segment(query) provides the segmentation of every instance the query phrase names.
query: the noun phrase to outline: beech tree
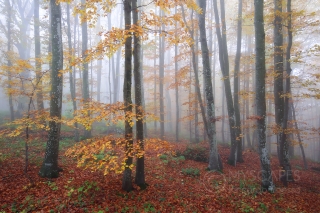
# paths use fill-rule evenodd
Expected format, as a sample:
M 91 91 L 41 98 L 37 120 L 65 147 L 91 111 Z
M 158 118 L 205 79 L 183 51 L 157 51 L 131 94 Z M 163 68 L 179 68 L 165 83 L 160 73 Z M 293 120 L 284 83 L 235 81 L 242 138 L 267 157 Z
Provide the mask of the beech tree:
M 132 175 L 132 171 L 130 167 L 133 162 L 133 157 L 131 156 L 133 143 L 133 129 L 131 125 L 132 119 L 131 115 L 132 111 L 132 96 L 131 98 L 132 90 L 131 92 L 132 84 L 132 36 L 128 35 L 125 40 L 125 56 L 124 73 L 123 96 L 124 100 L 125 122 L 125 130 L 126 152 L 126 162 L 125 160 L 126 165 L 125 169 L 123 173 L 122 185 L 122 189 L 126 191 L 131 191 L 133 187 L 132 186 L 132 181 L 131 179 Z M 124 8 L 125 30 L 130 30 L 131 26 L 131 20 L 132 0 L 124 0 Z
M 139 145 L 140 150 L 143 151 L 144 149 L 144 127 L 143 123 L 144 116 L 142 100 L 142 87 L 141 68 L 140 70 L 141 64 L 141 38 L 137 30 L 134 34 L 134 48 L 133 52 L 134 62 L 134 76 L 135 88 L 134 86 L 135 92 L 135 101 L 136 123 L 136 141 Z M 144 155 L 137 158 L 136 169 L 135 183 L 141 187 L 145 187 L 145 182 L 144 163 Z M 139 22 L 137 0 L 132 0 L 132 9 L 133 7 L 132 13 L 133 23 L 138 30 L 139 26 Z
M 48 140 L 46 146 L 44 161 L 40 169 L 39 174 L 41 177 L 54 178 L 58 177 L 61 170 L 58 166 L 59 141 L 60 139 L 60 125 L 62 102 L 63 78 L 61 71 L 63 68 L 63 49 L 62 42 L 61 19 L 61 10 L 60 3 L 57 4 L 55 0 L 50 0 L 51 30 L 52 57 L 51 74 L 51 81 L 50 104 L 50 118 L 49 125 Z
M 254 3 L 255 12 L 254 15 L 255 40 L 256 44 L 255 51 L 256 55 L 255 60 L 255 69 L 256 83 L 255 87 L 256 97 L 256 109 L 258 118 L 257 119 L 257 125 L 259 145 L 259 153 L 260 157 L 262 181 L 261 184 L 262 189 L 271 192 L 275 191 L 275 187 L 272 178 L 272 174 L 270 165 L 270 161 L 267 148 L 266 147 L 266 107 L 265 84 L 266 69 L 265 52 L 265 37 L 263 12 L 264 10 L 264 0 L 255 0 Z
M 216 119 L 215 114 L 215 106 L 212 86 L 211 75 L 211 69 L 209 61 L 209 52 L 207 42 L 205 23 L 206 5 L 206 1 L 199 1 L 199 6 L 202 10 L 202 12 L 199 16 L 199 24 L 200 38 L 202 55 L 203 71 L 203 75 L 205 75 L 205 92 L 207 104 L 207 133 L 209 141 L 210 146 L 209 163 L 209 170 L 222 170 L 222 164 L 219 159 L 216 137 L 216 127 L 215 123 Z

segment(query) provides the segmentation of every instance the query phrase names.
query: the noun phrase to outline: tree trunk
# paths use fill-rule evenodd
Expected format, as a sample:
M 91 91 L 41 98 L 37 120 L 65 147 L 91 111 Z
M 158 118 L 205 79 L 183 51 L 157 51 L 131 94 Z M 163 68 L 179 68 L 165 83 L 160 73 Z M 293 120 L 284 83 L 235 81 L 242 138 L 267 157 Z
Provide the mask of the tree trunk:
M 131 115 L 132 113 L 132 100 L 131 96 L 132 94 L 131 90 L 132 82 L 132 39 L 130 35 L 125 41 L 125 56 L 124 73 L 123 96 L 124 100 L 125 124 L 125 130 L 126 148 L 125 152 L 126 158 L 125 165 L 125 169 L 123 173 L 122 185 L 122 189 L 128 192 L 133 189 L 132 182 L 132 171 L 130 167 L 133 162 L 132 152 L 133 140 L 133 129 L 131 125 L 132 119 Z M 124 0 L 124 12 L 125 26 L 125 30 L 129 30 L 131 27 L 131 0 Z
M 292 101 L 291 105 L 293 117 L 295 128 L 297 132 L 297 137 L 299 142 L 299 146 L 301 150 L 302 155 L 304 164 L 304 168 L 307 169 L 308 169 L 308 167 L 305 155 L 304 148 L 302 144 L 302 140 L 300 134 L 299 127 L 298 129 L 298 124 L 296 119 L 295 110 L 293 103 Z
M 35 44 L 36 72 L 36 78 L 38 83 L 39 81 L 36 95 L 37 99 L 37 109 L 41 111 L 44 110 L 43 96 L 42 91 L 42 85 L 41 80 L 40 80 L 42 76 L 41 71 L 41 56 L 40 41 L 40 37 L 39 24 L 40 26 L 39 19 L 39 0 L 35 0 L 34 3 L 34 30 Z
M 70 7 L 68 3 L 67 5 L 67 34 L 68 40 L 69 58 L 69 75 L 70 89 L 71 99 L 73 106 L 73 112 L 74 114 L 77 110 L 76 96 L 75 87 L 75 82 L 73 77 L 72 66 L 70 65 L 72 61 L 71 56 L 72 58 L 73 53 L 72 52 L 71 31 L 70 20 Z M 78 124 L 76 121 L 74 124 L 75 132 L 74 131 L 75 136 L 74 139 L 77 143 L 79 141 L 79 137 Z
M 50 117 L 52 118 L 61 119 L 62 98 L 63 82 L 63 76 L 59 71 L 63 69 L 63 55 L 61 23 L 61 12 L 60 3 L 57 5 L 55 0 L 50 0 L 51 20 L 51 27 L 52 59 L 51 84 L 50 105 Z M 60 126 L 61 126 L 59 121 L 53 120 L 49 122 L 49 128 L 48 139 L 45 154 L 44 161 L 38 174 L 42 177 L 50 178 L 54 178 L 58 177 L 59 173 L 58 162 L 59 144 L 60 134 Z
M 134 48 L 133 52 L 134 62 L 134 71 L 135 91 L 135 101 L 136 123 L 136 140 L 139 145 L 139 151 L 144 153 L 144 131 L 143 133 L 144 128 L 143 121 L 144 115 L 142 101 L 143 103 L 142 96 L 142 87 L 141 68 L 140 70 L 141 62 L 141 40 L 139 36 L 135 32 L 134 39 Z M 135 183 L 141 187 L 145 187 L 146 185 L 145 181 L 144 160 L 144 154 L 140 155 L 142 156 L 137 157 Z M 133 13 L 132 18 L 133 16 L 133 24 L 138 26 L 139 22 L 137 4 L 137 0 L 132 0 Z
M 194 105 L 194 112 L 195 132 L 194 137 L 195 135 L 195 139 L 194 141 L 195 143 L 199 143 L 199 128 L 198 121 L 199 123 L 198 114 L 198 104 L 200 104 L 201 103 L 195 102 Z M 198 30 L 195 31 L 194 26 L 192 23 L 192 32 L 195 32 L 194 35 L 193 39 L 195 43 L 195 65 L 197 70 L 199 70 L 199 60 L 198 53 L 199 49 L 198 40 Z M 194 86 L 196 87 L 194 88 L 195 92 L 196 93 L 197 89 L 197 87 L 200 87 L 200 84 Z M 197 95 L 198 97 L 197 93 L 195 96 L 196 101 L 197 99 Z M 193 17 L 192 15 L 191 19 L 193 19 Z M 205 105 L 204 108 L 205 110 Z M 192 14 L 193 16 L 193 12 Z
M 178 46 L 176 43 L 174 48 L 175 54 L 175 95 L 176 109 L 176 114 L 175 137 L 176 142 L 180 141 L 179 140 L 179 117 L 180 113 L 179 106 L 179 95 L 178 78 L 178 61 L 176 61 L 177 60 L 178 50 Z M 177 32 L 177 21 L 175 21 L 175 35 L 176 39 L 178 37 Z M 177 7 L 175 7 L 175 12 L 177 15 Z
M 238 11 L 238 15 L 237 36 L 237 48 L 235 60 L 234 77 L 234 106 L 235 114 L 236 122 L 235 120 L 236 125 L 235 129 L 236 133 L 237 147 L 237 162 L 244 162 L 242 155 L 242 144 L 243 138 L 242 138 L 240 114 L 239 103 L 239 86 L 240 78 L 239 74 L 240 68 L 241 48 L 242 38 L 242 0 L 239 0 Z
M 279 149 L 280 153 L 280 164 L 285 171 L 283 181 L 284 185 L 287 185 L 287 181 L 293 181 L 291 166 L 289 159 L 289 152 L 288 154 L 289 148 L 288 135 L 286 131 L 288 127 L 289 101 L 289 97 L 285 96 L 281 104 L 283 104 L 283 112 L 279 112 L 280 120 L 283 115 L 282 119 L 280 137 L 278 137 L 280 140 L 280 145 Z M 291 64 L 290 59 L 292 43 L 291 14 L 291 2 L 292 1 L 288 0 L 288 11 L 289 15 L 288 22 L 288 44 L 286 52 L 286 71 L 287 69 L 286 75 L 285 94 L 291 94 L 291 84 L 290 80 L 291 70 Z M 279 21 L 281 26 L 281 16 L 278 21 L 276 16 L 276 26 Z M 282 4 L 281 0 L 280 2 L 275 1 L 276 7 L 277 10 L 277 3 Z M 279 11 L 282 12 L 282 8 L 279 7 Z M 281 63 L 281 61 L 279 62 L 275 60 L 275 62 Z M 283 66 L 278 68 L 283 69 Z M 281 53 L 282 51 L 282 45 L 281 47 Z M 277 93 L 281 95 L 281 92 Z M 279 70 L 279 75 L 280 73 L 281 70 Z M 283 88 L 283 83 L 281 87 Z M 282 88 L 283 95 L 284 93 Z M 283 97 L 278 97 L 281 98 Z
M 283 43 L 282 20 L 282 0 L 274 0 L 274 12 L 275 16 L 274 23 L 274 76 L 274 93 L 275 113 L 275 117 L 277 128 L 277 149 L 279 161 L 280 164 L 283 168 L 283 157 L 280 150 L 283 133 L 282 125 L 283 123 L 284 111 L 283 90 Z
M 225 14 L 225 5 L 224 0 L 220 0 L 221 10 L 221 17 L 222 33 L 220 27 L 219 12 L 218 14 L 217 0 L 214 0 L 214 7 L 216 26 L 216 32 L 218 40 L 219 48 L 219 57 L 221 69 L 223 75 L 224 81 L 224 86 L 225 90 L 227 107 L 229 120 L 229 126 L 231 145 L 230 156 L 229 154 L 228 163 L 231 165 L 236 166 L 237 156 L 237 146 L 235 126 L 235 114 L 232 94 L 231 89 L 230 79 L 229 72 L 229 63 L 227 45 L 226 33 Z
M 258 119 L 257 120 L 257 124 L 259 144 L 259 151 L 261 167 L 262 182 L 261 185 L 263 190 L 267 190 L 270 192 L 274 192 L 275 188 L 272 178 L 272 173 L 270 165 L 270 161 L 268 153 L 266 146 L 266 125 L 265 121 L 266 115 L 266 108 L 265 85 L 266 68 L 265 61 L 265 40 L 264 21 L 263 16 L 264 0 L 254 0 L 254 6 L 255 10 L 254 17 L 255 36 L 256 46 L 255 50 L 256 56 L 255 58 L 256 62 L 256 90 L 255 88 L 256 96 L 256 107 Z
M 116 70 L 116 81 L 114 83 L 114 90 L 115 88 L 114 95 L 114 103 L 118 101 L 119 100 L 119 96 L 118 91 L 120 91 L 120 75 L 121 55 L 121 50 L 122 48 L 120 47 L 117 53 Z M 121 10 L 120 15 L 120 28 L 122 28 L 123 22 L 123 10 Z
M 165 45 L 165 38 L 164 36 L 160 36 L 159 41 L 160 39 L 159 54 L 159 90 L 160 98 L 159 96 L 160 106 L 160 137 L 163 141 L 164 137 L 164 95 L 164 63 Z M 165 26 L 163 23 L 161 26 L 161 31 L 165 31 Z M 164 13 L 161 9 L 159 12 L 161 17 L 165 14 Z
M 8 72 L 7 70 L 8 78 L 8 86 L 7 84 L 9 102 L 10 114 L 10 120 L 11 122 L 14 121 L 14 110 L 12 94 L 11 89 L 12 88 L 11 83 L 12 83 L 11 68 L 12 64 L 11 59 L 11 41 L 12 43 L 11 32 L 12 14 L 12 5 L 10 5 L 10 1 L 8 0 L 6 0 L 6 8 L 8 12 L 7 23 L 7 40 L 8 38 L 7 45 L 7 60 Z
M 85 108 L 89 107 L 86 105 L 90 103 L 89 84 L 88 61 L 87 63 L 87 54 L 86 52 L 88 48 L 88 38 L 87 21 L 83 21 L 82 26 L 82 58 L 83 62 L 82 67 L 82 75 L 83 83 L 82 81 L 83 89 L 82 94 L 84 106 Z M 89 129 L 85 129 L 84 132 L 84 138 L 86 139 L 91 138 L 91 130 Z M 85 7 L 86 1 L 87 0 L 81 0 L 82 7 L 82 10 L 86 11 L 85 10 L 86 6 Z M 88 116 L 90 116 L 90 112 L 88 110 Z M 86 15 L 85 11 L 84 14 L 82 15 Z
M 205 77 L 205 92 L 207 104 L 207 114 L 208 118 L 207 123 L 207 132 L 210 146 L 209 163 L 209 170 L 222 170 L 222 164 L 219 156 L 216 137 L 216 124 L 215 109 L 211 76 L 211 70 L 209 56 L 209 52 L 207 44 L 205 21 L 206 5 L 206 1 L 199 1 L 199 7 L 202 8 L 202 14 L 199 14 L 199 23 L 200 39 L 202 55 L 203 70 L 203 74 Z

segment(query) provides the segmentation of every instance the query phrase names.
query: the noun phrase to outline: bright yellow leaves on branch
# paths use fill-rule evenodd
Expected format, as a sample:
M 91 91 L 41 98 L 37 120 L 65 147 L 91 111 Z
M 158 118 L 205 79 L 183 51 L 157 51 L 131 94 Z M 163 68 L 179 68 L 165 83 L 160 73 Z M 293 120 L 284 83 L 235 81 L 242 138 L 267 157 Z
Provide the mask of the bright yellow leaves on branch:
M 98 170 L 102 171 L 105 175 L 113 172 L 117 174 L 122 173 L 126 167 L 126 163 L 125 162 L 127 157 L 134 157 L 139 158 L 146 154 L 146 158 L 149 154 L 154 153 L 159 154 L 163 153 L 172 152 L 173 147 L 169 142 L 158 139 L 150 139 L 144 140 L 145 150 L 141 150 L 139 142 L 134 144 L 133 146 L 128 149 L 129 143 L 125 139 L 121 138 L 114 138 L 110 136 L 106 136 L 95 140 L 89 140 L 82 142 L 71 148 L 66 151 L 66 156 L 72 157 L 77 159 L 79 167 L 83 167 L 86 169 L 90 169 L 94 171 Z M 128 168 L 133 169 L 135 165 L 131 164 Z M 126 153 L 125 150 L 129 150 L 131 151 Z

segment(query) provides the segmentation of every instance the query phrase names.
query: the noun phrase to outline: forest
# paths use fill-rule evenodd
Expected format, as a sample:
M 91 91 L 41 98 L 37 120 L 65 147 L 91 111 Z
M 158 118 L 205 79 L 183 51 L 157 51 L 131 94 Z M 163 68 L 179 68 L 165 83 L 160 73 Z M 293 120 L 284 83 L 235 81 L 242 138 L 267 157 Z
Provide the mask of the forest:
M 0 213 L 13 212 L 122 212 L 281 212 L 300 213 L 319 212 L 320 178 L 320 5 L 320 1 L 261 0 L 34 0 L 0 0 L 0 97 L 3 101 L 0 107 Z

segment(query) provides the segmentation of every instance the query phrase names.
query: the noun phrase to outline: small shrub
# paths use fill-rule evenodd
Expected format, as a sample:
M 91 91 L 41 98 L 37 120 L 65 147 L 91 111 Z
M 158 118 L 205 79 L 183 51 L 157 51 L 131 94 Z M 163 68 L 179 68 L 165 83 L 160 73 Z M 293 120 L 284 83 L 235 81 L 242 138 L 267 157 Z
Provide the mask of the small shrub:
M 186 169 L 182 169 L 182 173 L 185 175 L 197 177 L 198 176 L 200 176 L 200 170 L 197 168 L 184 168 Z

